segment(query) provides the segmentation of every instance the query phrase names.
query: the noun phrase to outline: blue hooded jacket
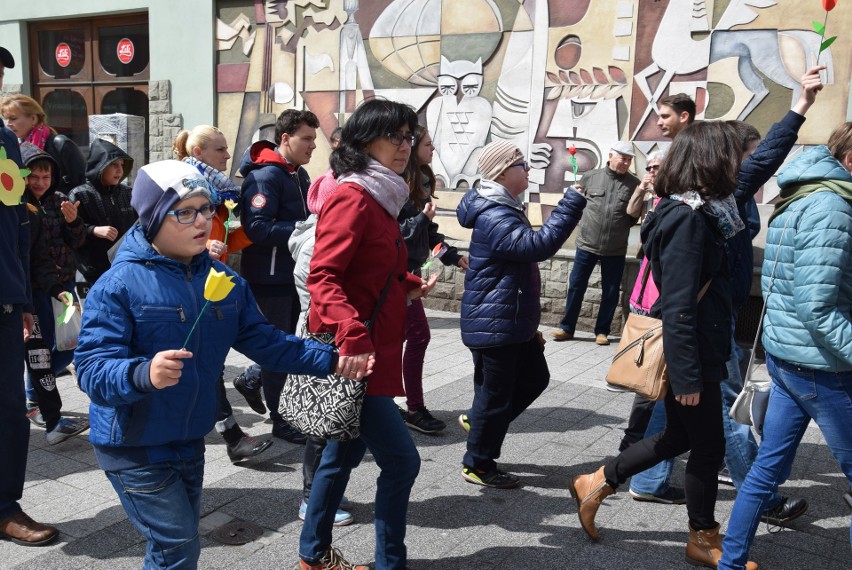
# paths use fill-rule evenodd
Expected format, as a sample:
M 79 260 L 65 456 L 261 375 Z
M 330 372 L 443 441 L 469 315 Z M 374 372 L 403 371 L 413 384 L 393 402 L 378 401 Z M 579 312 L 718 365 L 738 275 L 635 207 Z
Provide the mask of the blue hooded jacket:
M 778 358 L 806 368 L 836 372 L 852 371 L 852 202 L 852 176 L 831 154 L 826 146 L 817 146 L 796 157 L 778 176 L 782 199 L 801 194 L 805 195 L 783 205 L 773 216 L 768 227 L 762 279 L 762 288 L 767 303 L 762 340 L 766 351 Z M 774 268 L 775 276 L 771 291 L 767 296 Z
M 257 292 L 257 286 L 271 286 L 279 292 L 281 284 L 294 284 L 293 273 L 295 265 L 288 248 L 288 242 L 297 222 L 305 220 L 309 214 L 306 203 L 310 179 L 304 168 L 291 166 L 278 151 L 277 147 L 269 141 L 257 141 L 245 152 L 240 165 L 240 172 L 245 178 L 242 188 L 241 203 L 241 221 L 246 235 L 253 243 L 242 251 L 241 273 Z
M 572 189 L 567 191 L 540 230 L 533 230 L 523 211 L 522 205 L 510 195 L 506 189 L 493 181 L 483 180 L 481 188 L 467 191 L 457 209 L 457 218 L 463 227 L 473 229 L 469 252 L 469 267 L 465 275 L 465 286 L 461 308 L 461 331 L 463 343 L 470 348 L 481 348 L 526 342 L 533 338 L 540 321 L 540 275 L 537 263 L 552 257 L 563 244 L 579 222 L 587 199 Z
M 22 304 L 26 312 L 32 312 L 29 270 L 30 231 L 28 214 L 23 204 L 12 207 L 0 204 L 0 241 L 5 249 L 0 257 L 0 269 L 4 278 L 0 281 L 0 304 Z M 19 167 L 22 163 L 18 143 L 14 134 L 0 122 L 0 145 L 5 149 L 8 160 L 12 160 Z
M 138 223 L 127 233 L 111 268 L 95 283 L 87 298 L 75 361 L 79 384 L 90 398 L 91 441 L 103 469 L 118 469 L 201 455 L 204 436 L 213 428 L 217 407 L 216 384 L 231 346 L 268 369 L 303 374 L 326 375 L 337 363 L 332 347 L 290 336 L 276 329 L 263 318 L 245 281 L 220 262 L 212 260 L 205 252 L 194 257 L 190 266 L 155 252 Z M 198 326 L 185 346 L 194 356 L 186 360 L 178 384 L 159 390 L 152 385 L 149 374 L 151 361 L 158 352 L 182 347 L 199 313 L 205 307 L 204 290 L 210 268 L 225 272 L 233 279 L 234 288 L 223 300 L 210 303 L 203 311 Z

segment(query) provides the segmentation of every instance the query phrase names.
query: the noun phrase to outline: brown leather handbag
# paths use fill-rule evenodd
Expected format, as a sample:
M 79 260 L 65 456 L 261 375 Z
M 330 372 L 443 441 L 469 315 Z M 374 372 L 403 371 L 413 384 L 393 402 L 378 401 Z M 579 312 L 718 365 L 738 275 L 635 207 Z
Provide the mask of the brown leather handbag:
M 625 323 L 620 341 L 606 377 L 606 383 L 631 391 L 648 400 L 656 401 L 664 399 L 668 389 L 668 377 L 666 361 L 664 356 L 662 320 L 630 312 Z M 700 301 L 710 286 L 709 280 L 699 293 L 697 300 Z M 650 262 L 643 274 L 643 291 L 650 272 Z

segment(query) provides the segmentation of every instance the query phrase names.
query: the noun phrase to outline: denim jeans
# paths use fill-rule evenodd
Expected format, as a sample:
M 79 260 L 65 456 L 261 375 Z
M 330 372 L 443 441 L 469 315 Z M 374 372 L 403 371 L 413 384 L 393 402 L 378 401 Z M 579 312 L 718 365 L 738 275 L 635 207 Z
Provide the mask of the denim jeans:
M 299 556 L 309 564 L 316 564 L 332 543 L 332 531 L 335 515 L 348 483 L 352 469 L 359 464 L 368 448 L 380 469 L 375 500 L 375 529 L 376 535 L 375 570 L 402 570 L 406 567 L 407 557 L 405 542 L 407 512 L 410 492 L 420 468 L 420 457 L 393 399 L 385 396 L 365 396 L 362 410 L 360 437 L 349 441 L 329 440 L 322 454 L 322 458 L 315 474 L 300 538 Z
M 549 371 L 540 341 L 534 337 L 527 342 L 479 349 L 471 348 L 474 362 L 474 399 L 468 414 L 471 426 L 467 439 L 467 450 L 462 462 L 465 466 L 488 472 L 496 468 L 496 459 L 500 457 L 502 445 L 510 424 L 539 397 L 549 383 Z
M 18 502 L 21 499 L 24 485 L 29 442 L 30 424 L 26 418 L 24 390 L 22 379 L 24 371 L 24 345 L 22 333 L 22 309 L 20 305 L 0 306 L 0 366 L 4 367 L 0 378 L 0 459 L 0 520 L 16 514 L 22 510 Z
M 621 280 L 625 264 L 625 256 L 600 256 L 577 248 L 573 265 L 569 278 L 565 312 L 559 326 L 563 330 L 569 333 L 574 333 L 590 277 L 597 263 L 601 263 L 601 299 L 594 331 L 597 334 L 609 335 L 612 321 L 618 305 Z
M 421 299 L 415 299 L 408 305 L 405 334 L 405 345 L 403 357 L 403 375 L 407 409 L 414 411 L 424 406 L 423 383 L 423 367 L 427 348 L 431 338 L 429 326 Z
M 195 570 L 200 555 L 199 520 L 204 467 L 204 456 L 191 460 L 163 462 L 130 469 L 105 472 L 117 493 L 122 505 L 130 520 L 147 540 L 146 554 L 142 566 L 143 570 L 161 569 L 178 570 Z
M 738 423 L 727 415 L 743 386 L 740 364 L 742 350 L 738 347 L 732 333 L 731 342 L 731 355 L 726 364 L 728 377 L 721 382 L 723 427 L 726 441 L 725 462 L 731 476 L 735 488 L 740 489 L 757 454 L 758 446 L 749 426 Z M 668 460 L 632 478 L 630 487 L 634 492 L 658 495 L 665 493 L 668 489 L 674 460 Z M 657 405 L 646 433 L 646 438 L 663 429 L 665 421 L 664 410 L 662 414 L 662 422 L 657 417 L 660 413 Z M 775 490 L 767 504 L 767 509 L 775 508 L 784 498 Z
M 743 570 L 762 513 L 771 496 L 789 476 L 798 446 L 812 418 L 816 422 L 848 481 L 852 485 L 852 419 L 852 372 L 835 373 L 799 367 L 767 354 L 767 367 L 772 381 L 762 440 L 754 463 L 737 495 L 723 544 L 723 554 L 718 568 L 729 570 Z

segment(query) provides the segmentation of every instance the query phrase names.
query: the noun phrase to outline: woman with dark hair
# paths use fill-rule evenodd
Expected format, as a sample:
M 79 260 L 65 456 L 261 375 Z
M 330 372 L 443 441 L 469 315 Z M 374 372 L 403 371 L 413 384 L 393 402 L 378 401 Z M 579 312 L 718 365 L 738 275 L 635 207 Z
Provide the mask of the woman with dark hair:
M 409 494 L 420 467 L 420 457 L 392 398 L 404 395 L 401 364 L 407 300 L 421 298 L 434 286 L 435 278 L 427 283 L 406 271 L 408 254 L 396 219 L 410 194 L 402 175 L 408 165 L 418 117 L 410 106 L 373 98 L 359 106 L 343 127 L 341 145 L 331 154 L 331 166 L 339 185 L 320 210 L 307 285 L 311 300 L 306 329 L 313 333 L 333 333 L 339 350 L 339 368 L 344 376 L 369 382 L 361 414 L 360 437 L 347 441 L 329 440 L 314 477 L 299 545 L 299 569 L 325 570 L 348 568 L 366 570 L 367 566 L 352 566 L 331 546 L 333 523 L 351 473 L 369 448 L 380 470 L 375 498 L 376 570 L 403 570 L 406 566 L 405 528 Z M 380 302 L 380 311 L 368 328 L 366 322 Z
M 721 538 L 714 514 L 718 488 L 717 474 L 725 452 L 720 381 L 725 377 L 730 343 L 731 294 L 723 242 L 744 228 L 733 198 L 742 150 L 735 131 L 729 124 L 707 121 L 690 125 L 675 138 L 657 176 L 655 189 L 661 199 L 642 227 L 641 236 L 654 280 L 660 291 L 659 299 L 651 308 L 651 316 L 662 320 L 664 345 L 670 386 L 664 401 L 667 420 L 664 431 L 634 444 L 594 472 L 572 478 L 570 491 L 577 503 L 581 526 L 594 541 L 599 537 L 593 520 L 601 502 L 630 477 L 666 459 L 691 451 L 686 467 L 685 488 L 690 535 L 685 554 L 690 563 L 715 568 L 721 555 Z
M 464 271 L 468 266 L 468 258 L 459 254 L 456 248 L 444 243 L 445 238 L 438 230 L 438 225 L 433 221 L 437 210 L 433 201 L 435 187 L 435 176 L 430 166 L 434 151 L 431 137 L 426 128 L 418 125 L 414 131 L 415 141 L 405 176 L 410 190 L 409 198 L 398 217 L 399 224 L 408 252 L 408 270 L 417 275 L 421 275 L 421 269 L 435 247 L 441 246 L 435 256 L 444 265 L 456 265 Z M 407 409 L 402 412 L 405 423 L 410 428 L 425 433 L 435 433 L 445 429 L 446 423 L 433 416 L 425 406 L 423 391 L 423 368 L 426 351 L 430 340 L 429 324 L 421 300 L 417 299 L 409 303 L 405 331 L 405 348 L 403 358 L 403 372 Z

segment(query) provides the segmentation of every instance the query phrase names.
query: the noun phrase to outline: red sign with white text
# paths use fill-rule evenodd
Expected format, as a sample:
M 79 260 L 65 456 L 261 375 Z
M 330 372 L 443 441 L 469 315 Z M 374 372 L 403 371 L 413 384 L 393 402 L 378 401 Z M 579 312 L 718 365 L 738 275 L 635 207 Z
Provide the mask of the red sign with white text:
M 64 68 L 70 64 L 72 58 L 70 46 L 66 43 L 62 42 L 56 46 L 55 54 L 55 58 L 58 64 L 59 65 Z
M 133 42 L 128 38 L 122 38 L 117 45 L 117 56 L 120 62 L 124 64 L 128 64 L 134 59 L 135 50 Z

